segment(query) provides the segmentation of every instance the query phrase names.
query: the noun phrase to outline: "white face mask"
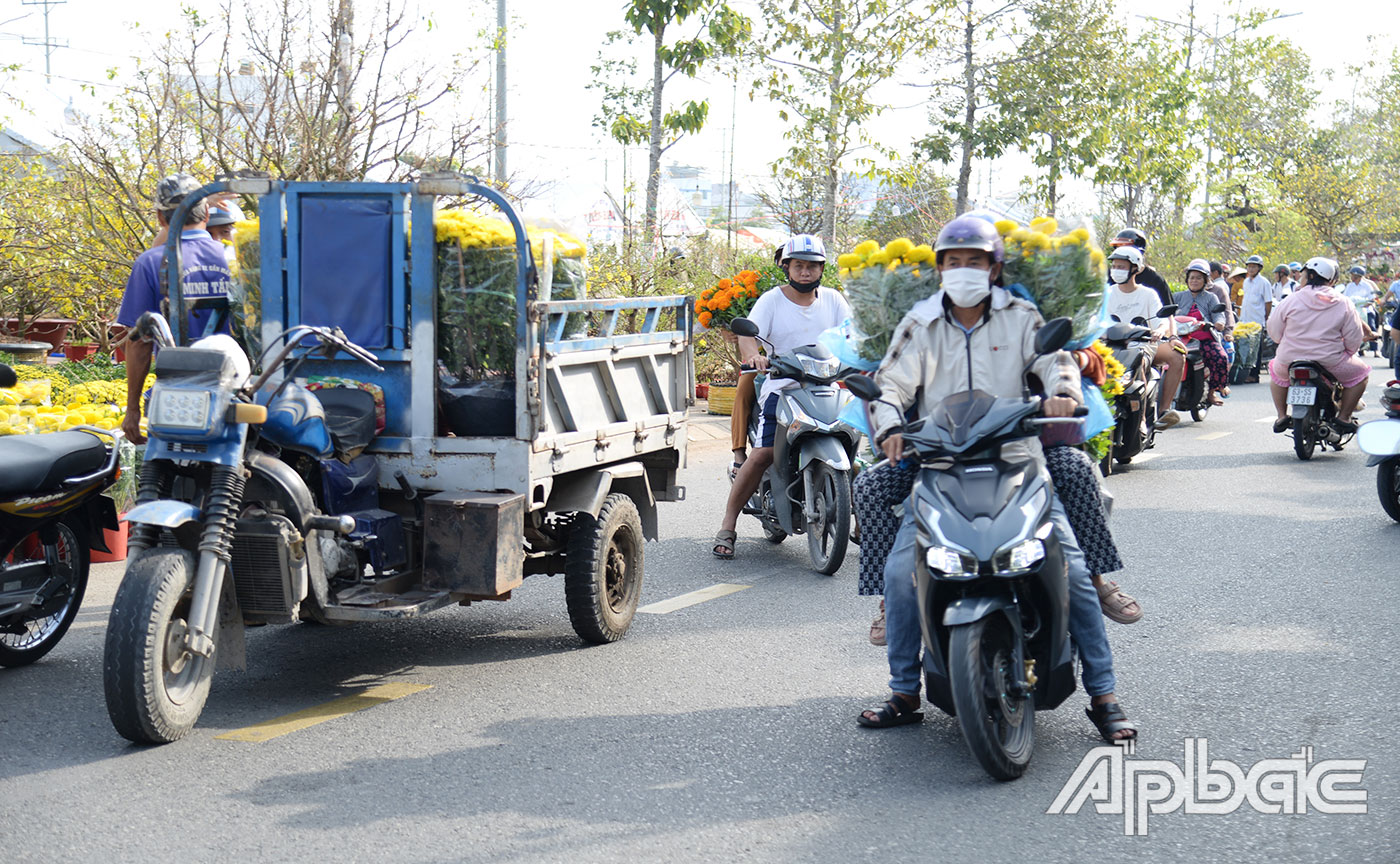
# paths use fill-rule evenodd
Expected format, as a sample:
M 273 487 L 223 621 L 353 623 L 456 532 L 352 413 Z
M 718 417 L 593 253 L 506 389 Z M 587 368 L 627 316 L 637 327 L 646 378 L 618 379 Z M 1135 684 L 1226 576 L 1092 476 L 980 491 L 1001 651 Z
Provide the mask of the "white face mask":
M 987 270 L 966 267 L 946 270 L 941 273 L 940 280 L 942 288 L 955 306 L 972 307 L 982 302 L 990 294 L 991 284 L 991 273 Z
M 1109 274 L 1112 281 L 1117 284 L 1122 284 L 1127 282 L 1131 276 L 1127 269 L 1112 269 Z

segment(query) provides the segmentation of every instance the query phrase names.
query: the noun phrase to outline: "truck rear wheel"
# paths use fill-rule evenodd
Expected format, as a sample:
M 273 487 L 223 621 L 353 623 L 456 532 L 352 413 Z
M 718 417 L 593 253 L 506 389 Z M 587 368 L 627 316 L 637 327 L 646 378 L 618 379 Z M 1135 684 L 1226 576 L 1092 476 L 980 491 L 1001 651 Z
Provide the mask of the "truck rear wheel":
M 628 495 L 613 492 L 605 500 L 596 518 L 584 513 L 579 514 L 570 533 L 565 568 L 565 587 L 567 606 L 573 628 L 584 641 L 596 644 L 615 642 L 625 634 L 634 616 L 640 596 L 643 576 L 643 527 L 635 505 Z

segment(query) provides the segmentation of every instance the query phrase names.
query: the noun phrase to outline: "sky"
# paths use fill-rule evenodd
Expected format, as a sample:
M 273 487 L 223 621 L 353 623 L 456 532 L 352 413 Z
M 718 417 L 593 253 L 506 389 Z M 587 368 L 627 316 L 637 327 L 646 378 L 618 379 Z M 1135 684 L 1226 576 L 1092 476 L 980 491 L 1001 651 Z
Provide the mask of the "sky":
M 599 97 L 585 86 L 607 32 L 622 27 L 621 0 L 507 0 L 512 22 L 508 45 L 508 157 L 511 174 L 539 183 L 540 194 L 525 205 L 532 217 L 552 216 L 572 225 L 609 188 L 621 187 L 622 150 L 593 128 Z M 75 0 L 50 7 L 50 37 L 66 46 L 52 52 L 52 83 L 45 85 L 43 48 L 23 43 L 43 40 L 42 7 L 0 0 L 0 64 L 21 63 L 21 71 L 0 78 L 7 95 L 19 95 L 32 110 L 31 116 L 9 114 L 10 126 L 40 142 L 50 141 L 63 124 L 63 109 L 71 100 L 78 109 L 93 102 L 83 85 L 108 98 L 155 36 L 178 23 L 179 4 L 129 4 Z M 703 72 L 699 81 L 681 81 L 674 88 L 673 99 L 710 98 L 710 119 L 703 133 L 684 139 L 666 154 L 666 161 L 702 167 L 716 183 L 728 173 L 732 139 L 735 181 L 748 190 L 768 179 L 771 164 L 785 153 L 785 128 L 771 102 L 748 99 L 748 87 L 713 72 Z M 1264 32 L 1292 38 L 1310 54 L 1316 72 L 1334 71 L 1335 79 L 1323 86 L 1323 100 L 1347 97 L 1352 87 L 1340 72 L 1363 53 L 1369 34 L 1385 45 L 1400 44 L 1400 19 L 1393 0 L 1263 0 L 1257 4 L 1293 15 L 1264 26 Z M 477 43 L 474 33 L 494 23 L 494 0 L 457 0 L 451 4 L 410 0 L 409 7 L 433 25 L 421 28 L 415 53 L 437 63 Z M 921 135 L 927 127 L 923 90 L 897 83 L 881 94 L 896 108 L 884 112 L 871 127 L 876 138 L 899 148 Z M 1011 199 L 1029 164 L 1014 154 L 974 168 L 977 193 Z M 1144 15 L 1184 21 L 1189 0 L 1118 0 L 1119 13 L 1130 26 L 1145 26 Z M 1237 0 L 1196 0 L 1197 21 L 1208 28 L 1234 8 Z M 1092 210 L 1092 189 L 1082 183 L 1070 186 L 1068 210 Z M 645 148 L 628 155 L 633 177 L 645 171 Z M 479 90 L 467 95 L 465 105 L 485 111 L 488 100 Z M 757 18 L 756 0 L 731 0 L 732 5 Z M 475 85 L 486 87 L 487 63 Z M 123 70 L 109 81 L 108 68 Z

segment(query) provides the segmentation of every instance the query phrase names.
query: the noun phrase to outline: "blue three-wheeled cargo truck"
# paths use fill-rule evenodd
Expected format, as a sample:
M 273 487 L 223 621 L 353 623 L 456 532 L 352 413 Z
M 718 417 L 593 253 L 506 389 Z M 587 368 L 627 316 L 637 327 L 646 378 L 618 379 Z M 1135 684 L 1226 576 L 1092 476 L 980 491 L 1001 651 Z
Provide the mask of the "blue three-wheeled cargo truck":
M 136 742 L 168 742 L 189 733 L 203 709 L 215 668 L 242 668 L 245 624 L 344 623 L 413 618 L 448 605 L 506 599 L 531 574 L 563 574 L 567 613 L 578 635 L 593 644 L 615 641 L 627 631 L 641 594 L 645 540 L 657 538 L 656 503 L 683 498 L 676 476 L 686 457 L 686 414 L 693 391 L 690 306 L 684 297 L 552 300 L 550 241 L 537 263 L 520 217 L 495 190 L 454 174 L 401 183 L 298 183 L 248 176 L 215 182 L 186 198 L 172 220 L 177 226 L 201 199 L 229 191 L 259 199 L 258 241 L 256 294 L 233 300 L 183 296 L 178 231 L 165 246 L 166 315 L 145 315 L 136 330 L 157 344 L 154 384 L 147 398 L 148 442 L 131 522 L 130 557 L 109 617 L 103 683 L 110 716 L 120 734 Z M 439 200 L 448 197 L 494 204 L 515 232 L 512 278 L 503 287 L 441 282 L 433 221 Z M 506 317 L 507 359 L 470 382 L 446 373 L 438 321 L 446 292 L 457 291 Z M 243 303 L 242 336 L 186 332 L 189 307 L 213 307 L 211 332 Z

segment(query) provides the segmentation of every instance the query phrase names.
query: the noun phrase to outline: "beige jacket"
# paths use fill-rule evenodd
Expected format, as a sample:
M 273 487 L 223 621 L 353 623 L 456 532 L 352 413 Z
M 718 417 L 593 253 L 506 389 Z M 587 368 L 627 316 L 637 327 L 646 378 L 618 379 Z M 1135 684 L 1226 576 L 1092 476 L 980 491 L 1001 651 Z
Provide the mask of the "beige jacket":
M 1043 321 L 1035 306 L 993 287 L 990 308 L 969 335 L 945 314 L 942 291 L 915 305 L 896 328 L 888 351 L 875 376 L 885 401 L 908 408 L 918 400 L 918 417 L 925 417 L 946 397 L 974 388 L 999 397 L 1019 397 L 1022 393 L 1022 371 L 1034 354 L 1034 336 Z M 1045 394 L 1068 397 L 1082 404 L 1079 369 L 1072 355 L 1063 351 L 1037 359 L 1031 371 L 1042 383 Z M 873 409 L 877 442 L 905 421 L 892 406 L 877 403 Z M 1028 449 L 1038 456 L 1038 441 Z

